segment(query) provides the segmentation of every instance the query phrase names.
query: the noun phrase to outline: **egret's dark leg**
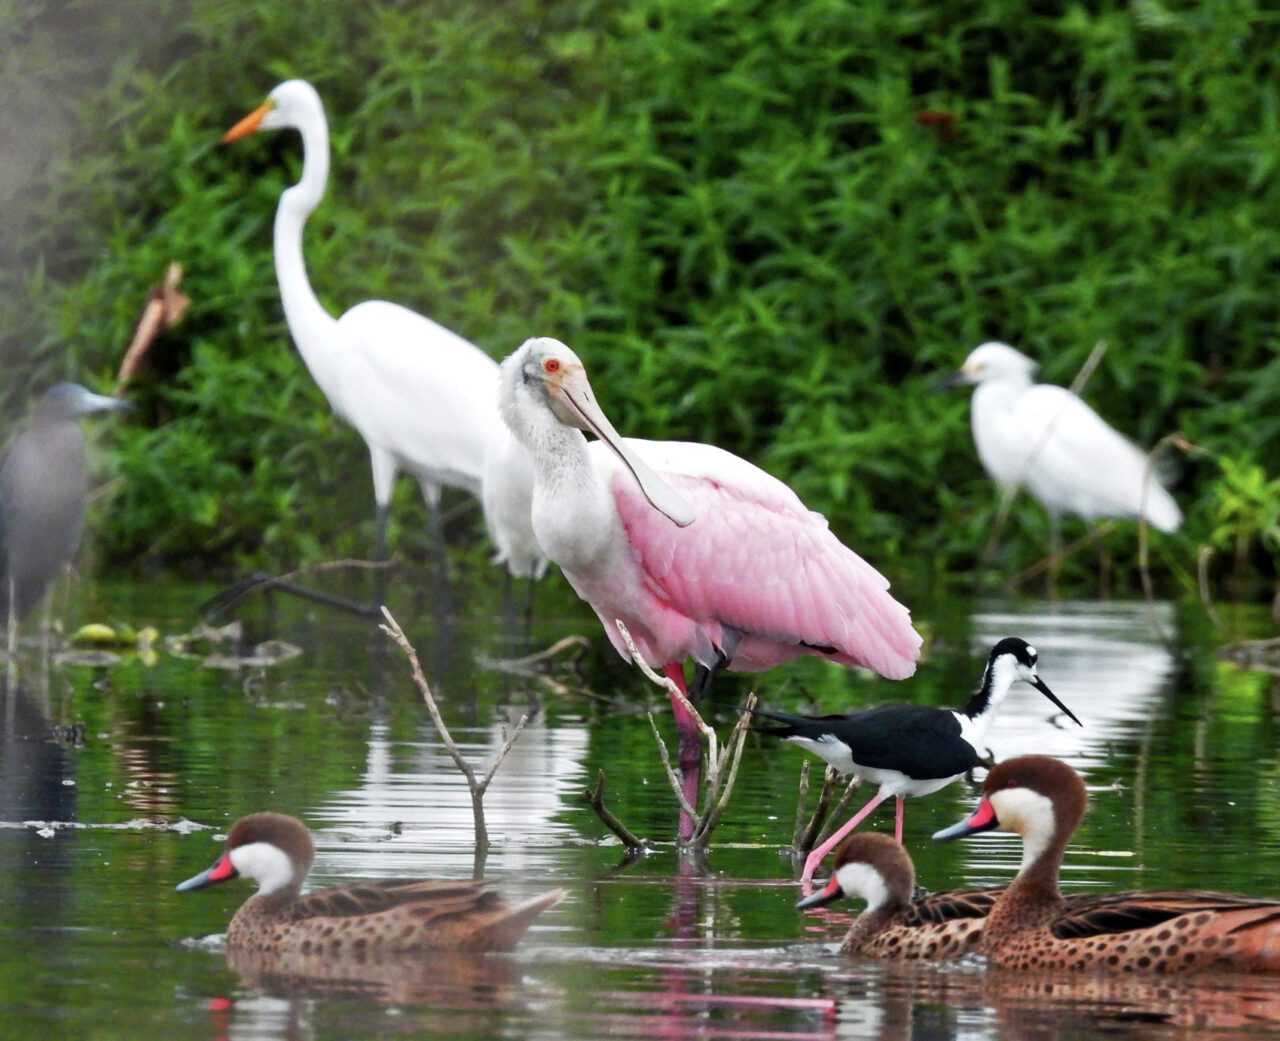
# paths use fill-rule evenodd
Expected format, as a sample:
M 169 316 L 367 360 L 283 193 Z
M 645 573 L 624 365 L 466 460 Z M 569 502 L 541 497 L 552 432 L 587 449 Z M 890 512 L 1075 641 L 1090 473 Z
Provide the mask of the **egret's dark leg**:
M 384 566 L 388 560 L 387 547 L 387 530 L 389 514 L 389 503 L 379 503 L 376 508 L 375 526 L 374 560 L 379 566 L 375 569 L 374 576 L 373 608 L 377 611 L 385 602 L 388 568 Z
M 437 574 L 437 586 L 439 602 L 443 612 L 447 614 L 453 614 L 453 605 L 449 579 L 443 515 L 441 508 L 439 494 L 426 497 L 432 535 L 434 561 Z
M 526 579 L 527 585 L 527 596 L 524 614 L 524 636 L 526 641 L 531 640 L 537 584 L 537 579 L 532 576 Z
M 1112 567 L 1111 557 L 1102 539 L 1104 527 L 1088 521 L 1087 526 L 1095 546 L 1098 565 L 1098 580 L 1099 596 L 1104 599 L 1109 598 Z
M 7 642 L 7 650 L 11 659 L 15 654 L 17 638 L 16 585 L 11 576 L 8 580 Z
M 682 781 L 683 794 L 687 803 L 696 810 L 698 803 L 702 757 L 701 735 L 694 718 L 685 707 L 672 695 L 671 701 L 677 729 L 680 738 L 678 760 Z M 682 663 L 670 663 L 664 667 L 664 673 L 687 698 L 688 694 Z M 682 808 L 679 821 L 679 837 L 682 843 L 692 839 L 695 825 L 694 818 Z
M 1063 549 L 1061 527 L 1061 518 L 1057 513 L 1050 511 L 1049 515 L 1050 535 L 1050 562 L 1047 574 L 1047 591 L 1050 597 L 1057 597 L 1058 579 L 1062 562 L 1062 553 Z

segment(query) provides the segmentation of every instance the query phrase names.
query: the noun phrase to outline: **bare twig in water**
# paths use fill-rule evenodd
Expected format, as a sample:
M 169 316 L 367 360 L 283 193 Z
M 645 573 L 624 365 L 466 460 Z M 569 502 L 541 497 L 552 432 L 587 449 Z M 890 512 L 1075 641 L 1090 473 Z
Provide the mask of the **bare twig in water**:
M 841 777 L 839 772 L 835 767 L 828 765 L 825 771 L 823 785 L 819 794 L 818 801 L 803 830 L 797 829 L 793 848 L 796 853 L 806 854 L 814 848 L 823 825 L 827 820 L 831 806 L 832 797 Z
M 707 745 L 705 785 L 701 809 L 690 805 L 684 793 L 681 780 L 672 766 L 668 750 L 658 730 L 652 712 L 648 715 L 668 781 L 682 810 L 694 820 L 693 833 L 684 846 L 691 851 L 705 850 L 711 834 L 727 807 L 736 779 L 737 771 L 756 700 L 755 693 L 749 694 L 744 708 L 723 749 L 717 735 L 674 682 L 657 674 L 642 658 L 624 623 L 616 619 L 616 625 L 634 662 L 650 681 L 661 687 L 688 712 Z
M 479 659 L 484 667 L 506 672 L 522 674 L 532 673 L 540 666 L 572 651 L 581 651 L 590 647 L 590 642 L 585 636 L 574 634 L 563 638 L 541 651 L 523 657 L 499 659 L 486 657 Z
M 394 568 L 400 564 L 399 556 L 393 556 L 379 561 L 354 558 L 347 558 L 315 563 L 275 577 L 275 581 L 288 582 L 308 575 L 343 569 L 382 570 Z
M 1205 545 L 1200 548 L 1197 558 L 1197 581 L 1200 598 L 1205 611 L 1211 622 L 1220 633 L 1225 633 L 1226 629 L 1219 616 L 1213 603 L 1211 591 L 1209 587 L 1209 565 L 1214 555 L 1213 547 Z
M 583 793 L 586 800 L 601 821 L 623 843 L 629 854 L 635 855 L 646 851 L 648 847 L 646 841 L 635 836 L 604 804 L 605 772 L 599 769 L 595 789 L 584 789 Z
M 1024 569 L 1008 581 L 1006 585 L 1011 588 L 1016 588 L 1025 582 L 1051 568 L 1056 567 L 1079 551 L 1089 546 L 1111 532 L 1116 526 L 1114 521 L 1109 521 L 1090 530 L 1083 536 L 1062 549 L 1059 554 L 1051 554 Z
M 993 556 L 1009 514 L 1013 502 L 1039 457 L 1055 427 L 1059 418 L 1068 406 L 1069 402 L 1064 402 L 1063 406 L 1051 417 L 1040 437 L 1032 449 L 1015 481 L 1004 489 L 991 532 L 983 552 L 983 564 L 989 563 Z M 1078 396 L 1086 383 L 1096 369 L 1107 349 L 1106 341 L 1100 340 L 1093 349 L 1068 389 L 1072 395 Z
M 805 828 L 804 811 L 809 789 L 809 781 L 811 760 L 807 757 L 802 760 L 793 833 L 792 848 L 798 848 Z
M 384 606 L 381 610 L 386 622 L 379 627 L 405 654 L 410 664 L 413 680 L 423 697 L 433 722 L 449 755 L 466 780 L 470 793 L 474 818 L 476 876 L 480 876 L 489 847 L 489 842 L 483 808 L 484 795 L 499 767 L 515 743 L 529 719 L 524 714 L 510 733 L 503 726 L 503 743 L 482 778 L 477 780 L 474 769 L 462 755 L 446 726 L 422 669 L 416 652 L 389 610 Z

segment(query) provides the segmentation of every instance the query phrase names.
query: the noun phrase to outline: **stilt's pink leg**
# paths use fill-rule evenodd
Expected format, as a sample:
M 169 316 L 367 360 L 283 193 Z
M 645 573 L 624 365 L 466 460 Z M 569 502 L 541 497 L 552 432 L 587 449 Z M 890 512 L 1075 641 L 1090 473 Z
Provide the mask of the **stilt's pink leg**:
M 801 883 L 808 883 L 812 878 L 814 871 L 828 852 L 871 813 L 882 801 L 888 797 L 886 793 L 878 793 L 863 808 L 824 843 L 813 851 L 806 860 L 801 878 Z
M 678 759 L 685 799 L 695 809 L 698 805 L 702 753 L 701 736 L 693 717 L 673 695 L 671 702 L 677 729 L 680 738 Z M 664 665 L 664 674 L 688 697 L 683 668 L 681 662 Z M 679 837 L 682 842 L 687 841 L 693 836 L 694 819 L 681 809 L 679 823 Z
M 896 813 L 895 840 L 902 845 L 903 834 L 905 799 L 901 794 L 896 797 Z

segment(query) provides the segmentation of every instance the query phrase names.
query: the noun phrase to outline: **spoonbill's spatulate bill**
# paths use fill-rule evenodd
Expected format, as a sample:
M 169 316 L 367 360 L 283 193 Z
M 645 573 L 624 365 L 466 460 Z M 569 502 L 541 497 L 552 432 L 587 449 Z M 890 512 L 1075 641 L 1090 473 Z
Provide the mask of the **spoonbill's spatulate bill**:
M 985 343 L 973 350 L 950 385 L 975 384 L 971 408 L 972 431 L 979 457 L 987 473 L 1003 488 L 1024 485 L 1050 514 L 1054 556 L 1059 556 L 1059 517 L 1071 513 L 1088 521 L 1101 518 L 1144 519 L 1165 533 L 1177 530 L 1183 517 L 1176 503 L 1151 472 L 1146 454 L 1105 422 L 1089 406 L 1065 387 L 1032 383 L 1036 362 L 1004 343 Z
M 959 710 L 907 704 L 887 704 L 843 715 L 801 716 L 756 709 L 755 714 L 780 724 L 762 731 L 796 744 L 817 755 L 844 774 L 858 776 L 879 786 L 878 793 L 853 817 L 807 857 L 801 880 L 807 883 L 825 855 L 889 796 L 897 797 L 896 840 L 902 842 L 905 798 L 934 794 L 982 763 L 987 734 L 998 710 L 1015 683 L 1024 682 L 1034 687 L 1078 725 L 1079 721 L 1037 674 L 1038 651 L 1020 638 L 1010 637 L 1000 640 L 991 650 L 978 691 Z
M 921 642 L 907 610 L 890 596 L 886 579 L 832 535 L 823 517 L 809 510 L 786 485 L 736 456 L 707 444 L 620 439 L 596 402 L 581 361 L 567 346 L 551 338 L 530 339 L 503 363 L 500 393 L 501 415 L 534 458 L 533 526 L 540 545 L 597 613 L 619 654 L 627 654 L 614 620 L 626 624 L 644 658 L 684 688 L 683 660 L 695 660 L 695 698 L 720 668 L 759 672 L 803 653 L 870 668 L 892 679 L 912 675 Z M 672 702 L 681 736 L 680 756 L 686 794 L 696 806 L 701 752 L 696 726 L 679 704 Z M 693 822 L 682 816 L 681 835 L 688 838 Z M 589 445 L 584 429 L 601 439 Z
M 8 619 L 10 650 L 14 642 L 16 622 L 28 614 L 75 555 L 81 540 L 88 489 L 84 439 L 78 420 L 96 412 L 129 408 L 125 401 L 92 393 L 78 384 L 62 382 L 48 389 L 35 405 L 28 426 L 12 440 L 0 468 L 0 548 L 3 552 L 3 586 L 0 590 L 0 618 Z
M 419 481 L 443 555 L 440 504 L 442 486 L 456 487 L 481 498 L 499 557 L 516 576 L 540 577 L 546 559 L 537 548 L 528 514 L 532 484 L 527 453 L 512 442 L 496 411 L 497 364 L 475 345 L 418 313 L 384 300 L 360 303 L 335 320 L 322 305 L 309 284 L 302 248 L 304 224 L 323 198 L 329 167 L 329 138 L 323 106 L 314 88 L 303 80 L 289 80 L 274 88 L 265 103 L 229 130 L 222 140 L 229 143 L 260 129 L 296 128 L 302 138 L 303 170 L 301 181 L 282 194 L 275 219 L 274 246 L 276 273 L 288 326 L 306 365 L 335 412 L 355 428 L 367 444 L 371 460 L 376 508 L 376 555 L 385 556 L 386 521 L 396 474 L 407 471 Z

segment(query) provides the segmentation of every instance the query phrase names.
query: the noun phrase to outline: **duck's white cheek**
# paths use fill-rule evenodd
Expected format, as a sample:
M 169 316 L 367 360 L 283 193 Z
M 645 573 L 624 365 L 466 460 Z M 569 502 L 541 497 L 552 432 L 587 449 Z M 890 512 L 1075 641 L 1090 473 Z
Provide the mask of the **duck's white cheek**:
M 884 879 L 879 872 L 866 863 L 850 863 L 840 867 L 836 873 L 839 885 L 846 897 L 863 898 L 866 902 L 866 912 L 870 913 L 886 903 L 888 899 L 888 891 Z
M 285 852 L 271 843 L 257 842 L 238 847 L 229 853 L 232 864 L 241 875 L 252 879 L 258 883 L 260 895 L 267 895 L 287 885 L 293 878 L 294 870 L 291 860 Z
M 1020 835 L 1023 840 L 1022 870 L 1026 869 L 1043 853 L 1054 833 L 1056 820 L 1052 802 L 1046 797 L 1027 788 L 1013 788 L 995 792 L 988 797 L 1000 823 L 1000 830 L 1011 831 Z

